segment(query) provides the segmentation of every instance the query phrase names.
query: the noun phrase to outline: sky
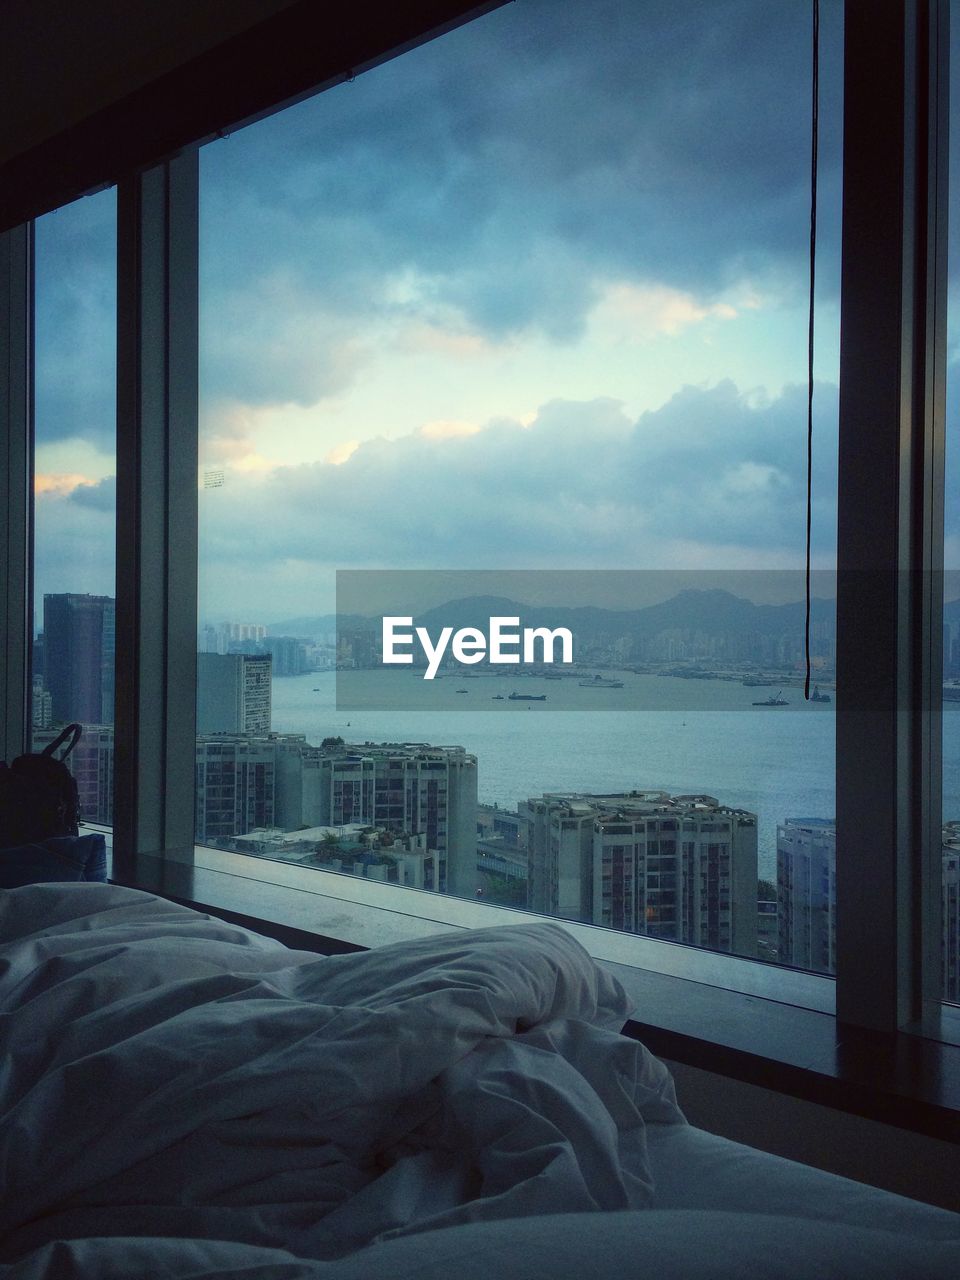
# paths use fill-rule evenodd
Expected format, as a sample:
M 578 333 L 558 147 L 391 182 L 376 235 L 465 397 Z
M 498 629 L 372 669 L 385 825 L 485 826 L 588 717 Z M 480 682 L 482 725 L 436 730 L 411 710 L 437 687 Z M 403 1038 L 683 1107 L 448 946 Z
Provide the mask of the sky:
M 521 0 L 338 87 L 205 147 L 201 153 L 201 619 L 267 622 L 332 611 L 336 568 L 668 569 L 711 570 L 799 568 L 804 540 L 810 109 L 810 10 L 803 0 Z M 38 224 L 37 381 L 37 590 L 112 591 L 115 196 L 107 191 L 48 216 Z M 823 0 L 814 478 L 814 563 L 828 569 L 835 561 L 838 336 L 841 4 Z M 960 564 L 957 510 L 948 519 L 952 560 Z M 222 473 L 223 485 L 202 487 L 210 472 Z

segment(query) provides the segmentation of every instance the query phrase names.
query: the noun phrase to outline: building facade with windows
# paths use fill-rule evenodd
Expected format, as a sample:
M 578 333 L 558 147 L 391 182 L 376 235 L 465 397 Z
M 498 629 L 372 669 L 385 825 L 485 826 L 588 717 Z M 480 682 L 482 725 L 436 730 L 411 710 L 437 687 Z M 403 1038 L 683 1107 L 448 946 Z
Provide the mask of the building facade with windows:
M 778 914 L 779 934 L 778 959 L 791 966 L 829 974 L 836 973 L 837 901 L 837 852 L 836 825 L 833 820 L 790 819 L 778 828 L 777 854 L 778 866 Z M 941 959 L 944 1000 L 960 1003 L 960 822 L 945 823 L 942 830 L 941 931 Z
M 777 827 L 778 957 L 786 963 L 823 973 L 836 973 L 836 824 L 833 820 L 794 818 Z
M 640 791 L 606 795 L 550 795 L 526 801 L 519 809 L 529 828 L 530 874 L 530 909 L 611 928 L 742 955 L 757 955 L 757 820 L 754 814 L 724 806 L 712 797 Z
M 197 730 L 199 734 L 222 733 L 269 733 L 271 729 L 272 679 L 272 657 L 268 655 L 199 653 L 197 657 Z
M 259 827 L 276 826 L 276 745 L 270 738 L 226 736 L 199 736 L 196 746 L 196 840 L 213 844 Z
M 420 744 L 366 744 L 339 745 L 321 749 L 317 758 L 321 797 L 318 823 L 335 827 L 356 822 L 401 834 L 425 836 L 427 849 L 437 851 L 437 882 L 423 887 L 470 898 L 479 886 L 477 867 L 477 759 L 461 747 Z

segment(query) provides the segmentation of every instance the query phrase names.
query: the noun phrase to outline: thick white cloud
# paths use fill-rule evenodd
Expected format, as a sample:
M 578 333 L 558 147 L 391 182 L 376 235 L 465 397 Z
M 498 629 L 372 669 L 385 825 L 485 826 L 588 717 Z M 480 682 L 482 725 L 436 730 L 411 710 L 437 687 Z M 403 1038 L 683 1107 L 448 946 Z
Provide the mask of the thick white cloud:
M 115 439 L 116 339 L 116 195 L 108 190 L 45 215 L 36 225 L 36 433 L 38 445 L 70 438 L 81 438 L 107 454 L 113 451 Z
M 81 485 L 67 493 L 53 489 L 37 494 L 35 508 L 35 614 L 38 627 L 42 627 L 44 594 L 64 592 L 115 595 L 115 554 L 116 534 L 113 481 L 111 477 L 98 485 Z
M 489 423 L 480 430 L 363 441 L 345 460 L 243 474 L 228 470 L 225 486 L 202 495 L 202 612 L 223 615 L 253 597 L 268 616 L 327 610 L 333 570 L 351 568 L 715 568 L 798 567 L 803 557 L 805 400 L 799 388 L 757 405 L 728 382 L 712 388 L 686 388 L 663 407 L 631 423 L 615 400 L 545 404 L 530 425 L 508 420 Z M 832 563 L 835 516 L 835 388 L 818 387 L 820 460 L 815 483 L 816 553 L 821 564 Z M 787 470 L 781 459 L 792 451 L 795 464 Z

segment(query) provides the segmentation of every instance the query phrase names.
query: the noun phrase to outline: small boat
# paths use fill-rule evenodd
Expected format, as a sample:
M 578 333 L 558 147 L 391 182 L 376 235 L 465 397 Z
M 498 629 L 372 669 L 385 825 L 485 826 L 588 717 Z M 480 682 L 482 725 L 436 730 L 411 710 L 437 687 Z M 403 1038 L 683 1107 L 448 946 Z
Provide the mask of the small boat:
M 464 688 L 460 688 L 462 689 L 457 689 L 455 692 L 458 694 L 466 694 L 470 691 Z
M 529 695 L 512 692 L 509 696 L 508 700 L 515 701 L 546 701 L 546 695 Z
M 782 698 L 782 690 L 776 695 L 762 701 L 756 701 L 751 705 L 758 706 L 783 706 L 790 705 L 788 701 Z
M 497 694 L 499 695 L 493 695 L 491 700 L 504 700 L 504 695 L 503 695 Z
M 831 695 L 821 693 L 818 686 L 815 686 L 810 700 L 813 702 L 824 703 L 831 703 Z

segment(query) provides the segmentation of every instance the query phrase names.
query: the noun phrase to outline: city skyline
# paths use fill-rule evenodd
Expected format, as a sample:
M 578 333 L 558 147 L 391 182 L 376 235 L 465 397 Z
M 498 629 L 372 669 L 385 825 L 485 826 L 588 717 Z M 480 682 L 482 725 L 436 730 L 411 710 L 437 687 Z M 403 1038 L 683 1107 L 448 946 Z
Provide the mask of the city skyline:
M 745 570 L 802 570 L 806 511 L 807 308 L 810 180 L 809 25 L 804 7 L 728 0 L 722 24 L 705 21 L 701 2 L 649 8 L 602 0 L 586 6 L 523 0 L 202 149 L 200 156 L 200 625 L 232 619 L 260 625 L 333 612 L 334 570 L 348 568 Z M 113 593 L 114 195 L 107 191 L 42 219 L 37 228 L 37 596 L 63 590 Z M 835 569 L 839 293 L 841 4 L 822 4 L 812 551 L 816 571 Z M 948 351 L 948 497 L 960 491 L 954 419 L 960 396 L 956 341 Z M 947 502 L 946 563 L 960 566 L 960 509 Z M 713 791 L 712 761 L 692 743 L 688 767 Z M 599 754 L 603 729 L 584 754 Z

